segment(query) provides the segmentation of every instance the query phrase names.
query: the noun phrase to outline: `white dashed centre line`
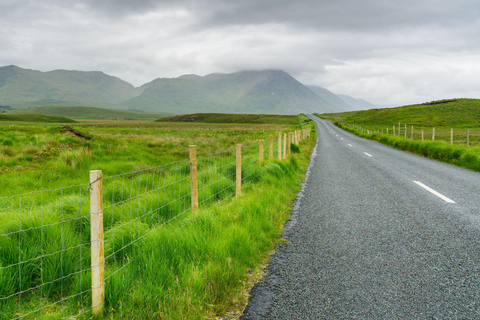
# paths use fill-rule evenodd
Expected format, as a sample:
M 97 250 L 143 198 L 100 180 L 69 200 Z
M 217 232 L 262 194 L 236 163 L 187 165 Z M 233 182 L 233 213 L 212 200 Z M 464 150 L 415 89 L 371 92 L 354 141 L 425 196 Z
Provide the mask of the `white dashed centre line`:
M 435 195 L 443 200 L 448 203 L 456 203 L 456 202 L 445 196 L 436 191 L 422 183 L 418 181 L 414 181 L 414 183 L 415 183 L 421 187 Z
M 373 156 L 366 152 L 364 152 L 364 154 L 370 157 L 374 157 Z
M 341 140 L 344 140 L 342 137 Z
M 348 146 L 352 147 L 351 143 L 350 145 L 349 143 Z

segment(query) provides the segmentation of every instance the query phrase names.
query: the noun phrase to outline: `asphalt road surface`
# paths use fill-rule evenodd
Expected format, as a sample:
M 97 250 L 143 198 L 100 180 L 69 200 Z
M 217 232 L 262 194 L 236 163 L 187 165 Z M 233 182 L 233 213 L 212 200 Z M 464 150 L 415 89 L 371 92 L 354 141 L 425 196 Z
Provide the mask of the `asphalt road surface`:
M 278 248 L 266 271 L 268 276 L 251 291 L 252 297 L 241 319 L 480 319 L 480 174 L 394 149 L 376 142 L 360 138 L 338 128 L 329 122 L 313 117 L 316 123 L 318 135 L 316 148 L 303 191 L 289 223 L 285 226 L 284 237 L 289 243 Z

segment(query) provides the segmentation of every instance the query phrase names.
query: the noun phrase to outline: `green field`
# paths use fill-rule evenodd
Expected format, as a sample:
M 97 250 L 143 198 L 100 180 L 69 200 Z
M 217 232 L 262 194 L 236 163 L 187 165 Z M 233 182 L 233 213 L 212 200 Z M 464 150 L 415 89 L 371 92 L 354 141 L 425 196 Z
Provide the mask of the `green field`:
M 168 116 L 168 114 L 158 113 L 150 113 L 108 109 L 92 107 L 72 106 L 43 106 L 39 107 L 33 107 L 26 109 L 16 109 L 7 111 L 7 114 L 33 114 L 63 117 L 80 120 L 154 120 L 163 117 Z
M 0 114 L 0 121 L 5 122 L 29 122 L 52 123 L 75 123 L 76 121 L 65 117 L 59 116 L 53 116 L 34 114 Z
M 273 115 L 251 114 L 234 114 L 236 115 L 217 113 L 199 113 L 197 114 L 182 115 L 173 117 L 166 117 L 155 121 L 158 122 L 187 122 L 210 123 L 228 123 L 251 124 L 276 124 L 297 125 L 297 119 L 286 115 Z
M 453 99 L 447 100 L 434 101 L 421 104 L 404 106 L 395 108 L 372 109 L 363 111 L 359 111 L 331 114 L 323 114 L 322 116 L 329 117 L 333 116 L 340 117 L 345 123 L 355 123 L 365 128 L 378 129 L 390 127 L 399 123 L 411 125 L 424 128 L 433 127 L 460 128 L 480 128 L 480 99 Z
M 335 121 L 337 125 L 360 136 L 379 141 L 385 144 L 407 151 L 474 170 L 480 171 L 480 99 L 452 99 L 446 100 L 434 101 L 422 104 L 395 108 L 375 109 L 342 113 L 317 115 L 323 118 Z
M 213 318 L 231 311 L 240 312 L 246 302 L 245 290 L 255 282 L 271 250 L 278 241 L 281 231 L 300 186 L 314 142 L 313 138 L 292 147 L 293 154 L 285 160 L 268 159 L 268 139 L 266 143 L 265 163 L 260 167 L 258 140 L 313 124 L 304 116 L 291 116 L 291 124 L 241 124 L 170 123 L 135 121 L 98 121 L 77 123 L 72 128 L 92 137 L 89 141 L 72 136 L 54 124 L 11 124 L 0 127 L 0 177 L 2 184 L 0 192 L 0 319 L 8 319 L 21 315 L 28 319 L 40 316 L 50 319 L 69 317 L 91 318 L 91 294 L 89 236 L 90 221 L 88 197 L 89 170 L 103 170 L 105 253 L 105 317 L 117 319 L 184 319 Z M 199 212 L 195 216 L 190 210 L 190 193 L 188 146 L 197 144 L 199 181 Z M 242 143 L 242 198 L 235 200 L 235 145 Z M 276 158 L 277 144 L 272 150 Z

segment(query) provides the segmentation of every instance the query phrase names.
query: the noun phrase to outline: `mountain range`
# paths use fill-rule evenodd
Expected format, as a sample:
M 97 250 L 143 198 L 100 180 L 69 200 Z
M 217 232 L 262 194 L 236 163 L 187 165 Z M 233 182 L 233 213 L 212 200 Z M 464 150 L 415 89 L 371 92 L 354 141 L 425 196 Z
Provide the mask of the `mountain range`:
M 16 108 L 25 108 L 39 106 L 90 106 L 121 110 L 132 109 L 150 112 L 157 112 L 178 114 L 211 112 L 232 113 L 262 113 L 269 114 L 330 113 L 365 109 L 377 107 L 368 102 L 343 95 L 336 95 L 324 88 L 304 85 L 282 70 L 245 71 L 228 74 L 213 73 L 205 76 L 185 75 L 175 78 L 158 78 L 137 88 L 127 82 L 99 71 L 90 72 L 59 70 L 44 72 L 25 69 L 15 66 L 0 67 L 0 105 Z

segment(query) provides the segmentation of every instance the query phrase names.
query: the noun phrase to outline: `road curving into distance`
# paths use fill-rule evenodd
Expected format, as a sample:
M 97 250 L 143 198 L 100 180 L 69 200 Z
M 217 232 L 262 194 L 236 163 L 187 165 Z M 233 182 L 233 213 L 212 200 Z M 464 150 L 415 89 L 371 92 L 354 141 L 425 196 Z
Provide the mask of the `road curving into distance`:
M 480 319 L 480 174 L 398 150 L 373 141 L 360 138 L 335 126 L 330 122 L 312 116 L 317 126 L 317 145 L 303 190 L 290 221 L 285 226 L 284 237 L 289 243 L 278 248 L 266 270 L 267 276 L 252 291 L 250 301 L 241 319 Z

